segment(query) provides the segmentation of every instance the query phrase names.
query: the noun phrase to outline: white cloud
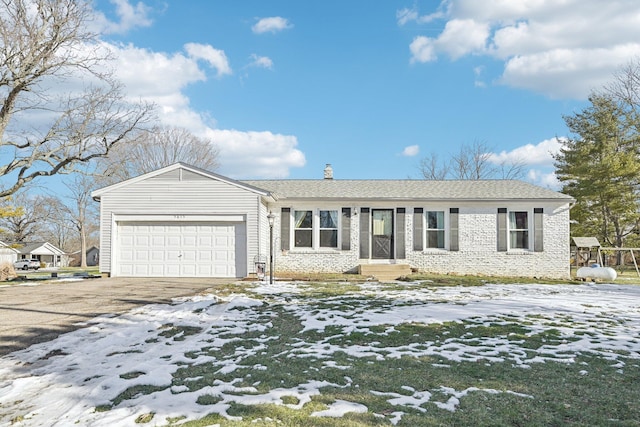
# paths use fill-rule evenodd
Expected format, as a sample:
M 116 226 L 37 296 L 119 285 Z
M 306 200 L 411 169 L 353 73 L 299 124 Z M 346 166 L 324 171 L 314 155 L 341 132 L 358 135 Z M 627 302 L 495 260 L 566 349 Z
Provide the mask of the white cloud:
M 556 190 L 560 189 L 561 185 L 556 176 L 554 172 L 547 172 L 536 169 L 530 169 L 527 175 L 527 179 L 532 182 L 538 185 Z
M 277 16 L 275 17 L 268 17 L 259 19 L 256 24 L 253 25 L 252 30 L 255 34 L 261 34 L 269 32 L 274 33 L 288 29 L 292 28 L 293 26 L 287 19 Z
M 503 151 L 499 153 L 491 153 L 490 160 L 492 163 L 499 164 L 504 162 L 511 163 L 521 163 L 526 165 L 553 166 L 554 162 L 553 155 L 558 153 L 562 145 L 562 138 L 552 138 L 543 141 L 537 144 L 528 144 L 516 148 L 510 151 Z
M 482 79 L 485 70 L 483 66 L 478 66 L 473 68 L 473 70 L 475 77 L 474 86 L 483 88 L 487 86 L 486 82 Z
M 446 17 L 446 13 L 445 10 L 448 2 L 443 2 L 439 10 L 431 14 L 427 15 L 420 16 L 418 9 L 414 7 L 410 9 L 406 8 L 396 11 L 396 17 L 398 25 L 402 26 L 408 23 L 413 21 L 419 23 L 419 24 L 432 22 L 432 21 Z
M 554 189 L 560 188 L 560 182 L 556 179 L 553 155 L 557 154 L 562 146 L 565 138 L 560 138 L 552 138 L 542 141 L 537 144 L 527 144 L 516 148 L 510 151 L 503 151 L 499 153 L 490 153 L 490 162 L 497 164 L 522 164 L 526 171 L 526 178 L 535 184 Z
M 209 63 L 209 65 L 216 69 L 219 76 L 232 73 L 228 60 L 224 51 L 216 49 L 209 45 L 194 43 L 186 43 L 185 49 L 191 58 L 204 60 Z
M 445 24 L 440 34 L 430 37 L 419 35 L 410 44 L 412 63 L 435 61 L 440 54 L 455 59 L 468 55 L 487 56 L 504 62 L 504 73 L 498 81 L 503 84 L 535 91 L 554 97 L 584 98 L 593 90 L 610 81 L 614 72 L 634 57 L 640 55 L 640 3 L 635 0 L 567 0 L 560 2 L 553 0 L 524 0 L 516 1 L 494 0 L 442 0 L 436 12 L 421 17 L 416 8 L 399 10 L 396 15 L 399 26 L 411 21 L 422 23 L 444 18 Z
M 454 19 L 447 22 L 443 31 L 435 43 L 438 49 L 447 52 L 453 59 L 457 59 L 467 54 L 473 53 L 484 50 L 489 36 L 489 26 L 487 23 L 479 22 L 469 19 L 462 20 Z
M 220 152 L 221 173 L 237 178 L 288 177 L 290 168 L 301 167 L 305 165 L 305 155 L 297 148 L 298 142 L 296 136 L 273 133 L 269 131 L 248 131 L 215 129 L 215 121 L 191 108 L 188 97 L 183 93 L 188 86 L 206 80 L 207 76 L 206 70 L 201 67 L 200 59 L 206 59 L 209 64 L 215 63 L 218 74 L 225 70 L 222 52 L 206 45 L 189 44 L 185 46 L 186 54 L 182 52 L 172 53 L 156 52 L 129 45 L 119 46 L 109 45 L 116 60 L 116 75 L 125 85 L 127 94 L 133 99 L 143 99 L 157 104 L 159 120 L 164 124 L 185 127 L 198 136 L 211 138 Z
M 404 148 L 402 155 L 407 157 L 411 157 L 415 156 L 419 154 L 419 146 L 417 145 L 412 145 Z
M 269 57 L 263 56 L 259 56 L 255 54 L 251 54 L 250 58 L 252 62 L 248 65 L 261 68 L 272 69 L 273 67 L 273 62 Z
M 415 8 L 411 9 L 407 8 L 396 11 L 396 17 L 398 24 L 402 26 L 411 21 L 416 21 L 419 16 L 418 12 Z
M 414 38 L 413 42 L 410 45 L 410 50 L 412 55 L 411 60 L 412 63 L 419 62 L 423 63 L 433 61 L 437 60 L 436 49 L 434 45 L 434 40 L 427 37 L 419 36 Z
M 130 30 L 137 27 L 147 27 L 152 24 L 152 20 L 149 15 L 153 10 L 142 2 L 132 4 L 127 0 L 109 0 L 115 7 L 115 13 L 119 20 L 117 22 L 110 20 L 101 12 L 95 11 L 95 22 L 99 32 L 107 34 L 120 34 L 125 33 Z
M 268 131 L 262 132 L 212 129 L 208 129 L 205 133 L 207 137 L 211 138 L 220 150 L 220 162 L 222 166 L 221 172 L 231 177 L 238 178 L 264 177 L 269 178 L 282 178 L 289 176 L 289 169 L 293 167 L 301 167 L 305 165 L 306 161 L 304 154 L 296 148 L 298 143 L 296 136 L 276 134 Z

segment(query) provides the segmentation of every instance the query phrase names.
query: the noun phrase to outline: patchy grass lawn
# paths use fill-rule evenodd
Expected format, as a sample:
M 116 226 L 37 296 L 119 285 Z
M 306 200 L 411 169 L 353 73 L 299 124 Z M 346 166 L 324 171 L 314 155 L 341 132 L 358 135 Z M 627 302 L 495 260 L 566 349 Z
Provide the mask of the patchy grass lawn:
M 97 319 L 93 325 L 0 359 L 0 425 L 57 425 L 262 426 L 442 426 L 639 425 L 640 407 L 640 286 L 580 284 L 546 285 L 537 284 L 497 285 L 477 277 L 454 283 L 457 278 L 437 279 L 424 277 L 417 281 L 386 283 L 279 283 L 272 286 L 249 282 L 219 288 L 216 294 L 178 300 L 174 304 L 146 306 L 123 316 Z

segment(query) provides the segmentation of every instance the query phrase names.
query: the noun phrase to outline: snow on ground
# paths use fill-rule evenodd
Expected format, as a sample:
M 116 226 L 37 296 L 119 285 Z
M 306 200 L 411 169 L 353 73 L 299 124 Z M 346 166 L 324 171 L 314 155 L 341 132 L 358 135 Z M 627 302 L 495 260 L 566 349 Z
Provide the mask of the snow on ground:
M 338 350 L 354 357 L 373 357 L 379 360 L 409 356 L 437 355 L 452 362 L 460 361 L 507 362 L 526 369 L 530 364 L 548 361 L 572 363 L 577 355 L 587 352 L 604 356 L 624 374 L 624 362 L 618 360 L 623 351 L 626 358 L 640 359 L 640 287 L 609 285 L 487 285 L 479 287 L 427 287 L 412 283 L 391 287 L 375 283 L 364 284 L 358 293 L 323 298 L 315 303 L 303 298 L 304 284 L 279 283 L 275 285 L 258 284 L 253 290 L 254 296 L 239 294 L 221 298 L 212 295 L 178 299 L 172 304 L 147 305 L 120 316 L 101 316 L 88 323 L 84 328 L 0 358 L 0 425 L 61 426 L 74 424 L 99 426 L 134 425 L 138 417 L 152 413 L 154 422 L 163 423 L 170 418 L 184 417 L 183 421 L 197 419 L 213 412 L 231 418 L 227 412 L 232 403 L 281 405 L 299 410 L 326 387 L 359 387 L 348 377 L 336 384 L 312 376 L 322 368 L 349 369 L 330 359 Z M 388 335 L 398 326 L 407 323 L 422 324 L 462 321 L 470 328 L 499 323 L 527 321 L 527 333 L 532 335 L 554 328 L 562 339 L 543 345 L 535 351 L 521 349 L 517 340 L 492 337 L 457 337 L 436 342 L 416 342 L 387 348 L 374 340 L 369 345 L 337 344 L 322 333 L 319 341 L 302 341 L 292 346 L 283 357 L 305 357 L 319 361 L 307 380 L 294 387 L 273 389 L 260 394 L 257 383 L 248 387 L 241 376 L 230 381 L 216 380 L 200 388 L 189 388 L 188 383 L 200 381 L 201 377 L 186 378 L 183 384 L 175 384 L 174 375 L 182 366 L 207 364 L 226 376 L 246 367 L 244 361 L 263 352 L 277 338 L 264 309 L 279 303 L 300 321 L 306 331 L 342 330 L 341 335 L 354 332 L 371 333 L 371 327 L 384 326 Z M 431 398 L 431 391 L 413 389 L 407 386 L 400 390 L 371 390 L 372 394 L 385 397 L 400 410 L 386 415 L 393 425 L 402 420 L 402 408 L 422 411 Z M 463 397 L 473 392 L 518 394 L 509 391 L 473 388 L 457 390 L 443 386 L 439 393 L 450 397 L 446 402 L 431 402 L 443 409 L 455 411 Z M 312 416 L 339 417 L 350 412 L 367 412 L 367 406 L 339 399 L 325 410 L 314 412 Z M 146 394 L 139 393 L 117 400 L 126 391 L 142 385 L 157 387 Z M 207 349 L 218 349 L 238 343 L 231 356 L 217 357 Z M 255 345 L 244 347 L 242 336 L 253 335 Z M 216 400 L 205 405 L 197 400 L 212 396 Z M 268 368 L 260 364 L 252 367 L 256 372 Z M 95 411 L 109 405 L 109 410 Z

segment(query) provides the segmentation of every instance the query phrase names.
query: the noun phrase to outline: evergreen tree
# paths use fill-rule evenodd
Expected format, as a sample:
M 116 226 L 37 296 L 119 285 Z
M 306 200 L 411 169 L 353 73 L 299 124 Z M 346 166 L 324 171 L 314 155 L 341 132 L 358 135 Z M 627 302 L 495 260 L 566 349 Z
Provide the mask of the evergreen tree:
M 574 138 L 565 141 L 564 146 L 555 157 L 556 175 L 563 184 L 562 191 L 576 199 L 576 204 L 571 211 L 573 236 L 596 236 L 603 245 L 616 247 L 633 246 L 636 242 L 630 241 L 630 236 L 636 236 L 640 219 L 638 197 L 638 186 L 640 182 L 640 142 L 637 124 L 627 104 L 610 93 L 594 94 L 589 98 L 590 106 L 575 115 L 563 117 Z

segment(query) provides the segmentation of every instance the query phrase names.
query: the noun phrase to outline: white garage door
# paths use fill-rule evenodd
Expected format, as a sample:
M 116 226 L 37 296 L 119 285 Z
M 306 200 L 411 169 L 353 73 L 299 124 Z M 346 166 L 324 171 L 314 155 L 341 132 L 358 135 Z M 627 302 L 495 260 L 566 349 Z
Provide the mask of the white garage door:
M 116 254 L 117 260 L 116 268 L 119 276 L 154 277 L 244 277 L 246 273 L 246 228 L 244 223 L 216 222 L 171 223 L 163 222 L 119 222 Z

